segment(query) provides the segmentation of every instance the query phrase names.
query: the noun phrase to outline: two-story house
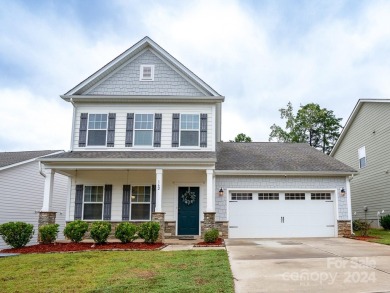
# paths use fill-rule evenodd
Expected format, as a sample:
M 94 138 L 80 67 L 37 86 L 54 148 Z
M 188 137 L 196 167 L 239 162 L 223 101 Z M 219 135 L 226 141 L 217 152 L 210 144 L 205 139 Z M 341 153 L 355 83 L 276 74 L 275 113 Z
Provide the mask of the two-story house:
M 51 187 L 53 183 L 53 174 L 57 172 L 71 178 L 71 189 L 67 203 L 67 221 L 81 219 L 86 221 L 107 220 L 114 224 L 123 221 L 139 222 L 153 220 L 159 221 L 161 225 L 161 237 L 177 237 L 181 235 L 200 235 L 209 227 L 217 227 L 224 237 L 336 236 L 340 234 L 350 233 L 350 196 L 347 177 L 356 171 L 304 144 L 258 143 L 221 143 L 221 106 L 223 97 L 149 38 L 145 37 L 140 41 L 62 96 L 65 101 L 73 104 L 72 151 L 41 159 L 48 173 L 41 217 L 43 222 L 55 220 L 51 205 Z
M 380 217 L 384 215 L 390 214 L 390 181 L 389 177 L 390 163 L 390 154 L 387 148 L 387 144 L 390 138 L 390 126 L 389 122 L 390 112 L 390 100 L 386 99 L 361 99 L 356 104 L 338 140 L 331 153 L 331 156 L 353 167 L 358 170 L 358 174 L 351 179 L 350 184 L 353 195 L 352 200 L 352 213 L 353 219 L 366 219 L 374 226 L 378 227 Z

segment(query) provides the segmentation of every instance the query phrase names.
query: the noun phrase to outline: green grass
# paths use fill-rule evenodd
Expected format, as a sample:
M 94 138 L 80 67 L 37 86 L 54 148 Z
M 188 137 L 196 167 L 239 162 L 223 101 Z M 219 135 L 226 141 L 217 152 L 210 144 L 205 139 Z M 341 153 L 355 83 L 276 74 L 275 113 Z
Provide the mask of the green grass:
M 380 243 L 383 244 L 390 245 L 390 232 L 389 230 L 377 229 L 370 229 L 368 233 L 369 236 L 381 237 L 378 239 L 373 239 L 372 242 Z
M 90 252 L 70 253 L 34 254 L 4 258 L 0 258 L 0 284 L 1 292 L 233 292 L 233 281 L 226 250 L 199 250 L 197 251 L 176 251 L 172 252 L 152 251 L 121 251 Z

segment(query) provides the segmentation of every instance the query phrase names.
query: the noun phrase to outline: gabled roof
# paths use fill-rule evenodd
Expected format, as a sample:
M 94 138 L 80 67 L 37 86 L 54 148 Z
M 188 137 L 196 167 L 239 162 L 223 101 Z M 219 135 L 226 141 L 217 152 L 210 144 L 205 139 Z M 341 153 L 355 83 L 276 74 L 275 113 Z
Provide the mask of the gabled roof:
M 321 174 L 332 175 L 346 175 L 356 173 L 354 169 L 304 143 L 288 143 L 266 142 L 244 143 L 227 142 L 217 144 L 217 159 L 216 168 L 217 174 L 227 174 L 230 172 L 233 174 L 245 173 L 252 174 L 278 174 L 282 175 L 293 174 L 317 175 Z
M 177 60 L 151 39 L 147 36 L 131 47 L 83 81 L 69 91 L 61 97 L 66 100 L 70 100 L 70 97 L 74 95 L 82 95 L 88 89 L 100 81 L 120 67 L 135 56 L 147 48 L 151 48 L 160 56 L 170 64 L 190 81 L 199 87 L 210 96 L 221 96 L 217 92 L 191 71 Z
M 32 161 L 40 157 L 45 156 L 52 154 L 57 154 L 64 151 L 56 150 L 42 150 L 38 151 L 32 151 L 10 152 L 0 152 L 0 170 L 2 170 L 18 165 Z
M 343 140 L 350 127 L 358 114 L 360 109 L 364 103 L 390 103 L 390 99 L 359 99 L 348 119 L 341 133 L 339 138 L 333 148 L 329 156 L 333 156 L 341 143 L 342 143 Z

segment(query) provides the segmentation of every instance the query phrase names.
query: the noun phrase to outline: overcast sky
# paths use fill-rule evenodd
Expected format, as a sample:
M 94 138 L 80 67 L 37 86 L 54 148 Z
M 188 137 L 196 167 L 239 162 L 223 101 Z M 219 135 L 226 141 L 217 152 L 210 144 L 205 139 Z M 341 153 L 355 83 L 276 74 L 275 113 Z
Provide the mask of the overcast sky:
M 308 1 L 211 1 L 130 1 L 126 0 L 20 1 L 0 0 L 0 116 L 0 151 L 10 151 L 48 149 L 70 149 L 72 106 L 59 97 L 138 41 L 147 35 L 226 98 L 223 107 L 222 139 L 227 141 L 240 132 L 246 133 L 255 141 L 267 141 L 272 123 L 283 124 L 277 111 L 291 101 L 295 109 L 312 101 L 333 111 L 345 123 L 359 98 L 390 98 L 390 1 L 344 1 L 340 0 Z

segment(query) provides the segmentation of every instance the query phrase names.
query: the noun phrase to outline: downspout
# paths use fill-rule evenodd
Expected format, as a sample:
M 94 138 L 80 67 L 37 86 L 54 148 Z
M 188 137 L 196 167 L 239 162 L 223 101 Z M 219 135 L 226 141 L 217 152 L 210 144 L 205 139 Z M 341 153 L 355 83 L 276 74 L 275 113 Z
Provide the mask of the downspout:
M 71 138 L 70 151 L 73 151 L 74 137 L 75 124 L 76 110 L 76 106 L 73 101 L 73 98 L 70 98 L 70 101 L 73 106 L 73 116 L 72 123 Z

